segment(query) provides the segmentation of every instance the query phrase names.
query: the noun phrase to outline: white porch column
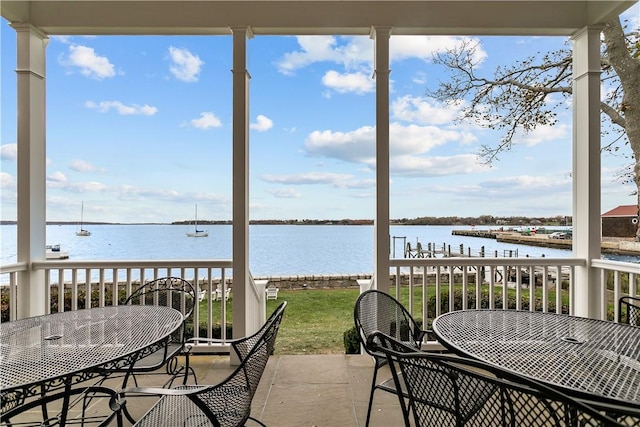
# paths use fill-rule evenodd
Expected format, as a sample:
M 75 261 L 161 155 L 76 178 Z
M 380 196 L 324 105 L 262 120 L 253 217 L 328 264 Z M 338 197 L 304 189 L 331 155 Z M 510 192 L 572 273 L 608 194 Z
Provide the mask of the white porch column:
M 576 268 L 576 287 L 574 297 L 575 315 L 586 317 L 599 318 L 601 299 L 599 288 L 599 272 L 590 267 L 592 259 L 601 258 L 601 163 L 600 150 L 601 144 L 600 113 L 600 66 L 601 28 L 588 27 L 581 30 L 573 35 L 573 205 L 573 255 L 587 260 L 587 266 Z
M 376 209 L 374 227 L 374 287 L 385 292 L 389 292 L 389 265 L 390 231 L 389 227 L 390 215 L 390 163 L 389 146 L 390 142 L 389 133 L 389 77 L 390 73 L 389 64 L 389 47 L 391 28 L 373 27 L 371 36 L 375 41 L 374 75 L 376 82 Z
M 233 338 L 245 336 L 250 332 L 251 324 L 250 320 L 251 311 L 249 301 L 250 283 L 249 260 L 249 92 L 249 84 L 250 76 L 246 67 L 247 38 L 252 36 L 249 27 L 237 27 L 231 29 L 233 38 L 233 120 L 233 158 L 232 162 L 233 170 L 233 222 L 232 231 L 233 289 Z
M 17 262 L 26 262 L 29 267 L 33 260 L 45 260 L 46 226 L 46 118 L 45 97 L 46 59 L 45 50 L 48 43 L 48 37 L 37 29 L 28 24 L 15 23 L 11 25 L 17 33 L 17 195 Z M 45 292 L 44 271 L 34 272 L 30 268 L 25 272 L 20 273 L 17 303 L 17 318 L 21 318 L 44 314 L 49 311 L 44 299 Z

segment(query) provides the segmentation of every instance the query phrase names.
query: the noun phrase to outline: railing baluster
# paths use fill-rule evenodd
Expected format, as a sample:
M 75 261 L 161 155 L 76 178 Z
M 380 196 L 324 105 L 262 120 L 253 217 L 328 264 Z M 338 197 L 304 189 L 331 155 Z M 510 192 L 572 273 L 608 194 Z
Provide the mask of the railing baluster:
M 549 273 L 547 264 L 542 267 L 542 311 L 546 313 L 547 311 L 548 313 L 548 285 L 549 287 L 548 279 Z

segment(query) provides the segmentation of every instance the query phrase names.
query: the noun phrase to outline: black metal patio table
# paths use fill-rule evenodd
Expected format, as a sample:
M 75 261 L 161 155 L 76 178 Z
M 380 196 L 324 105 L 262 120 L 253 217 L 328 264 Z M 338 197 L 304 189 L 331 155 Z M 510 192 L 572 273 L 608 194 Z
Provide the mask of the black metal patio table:
M 612 322 L 552 313 L 506 310 L 466 310 L 447 313 L 436 318 L 432 325 L 433 331 L 444 346 L 457 353 L 484 361 L 561 389 L 568 394 L 579 397 L 636 409 L 640 409 L 640 328 Z
M 137 306 L 119 306 L 88 309 L 58 313 L 22 319 L 0 324 L 0 366 L 1 414 L 5 413 L 25 403 L 27 399 L 61 389 L 70 390 L 72 386 L 92 378 L 106 375 L 112 369 L 131 365 L 137 360 L 161 347 L 169 337 L 183 322 L 183 314 L 167 306 Z

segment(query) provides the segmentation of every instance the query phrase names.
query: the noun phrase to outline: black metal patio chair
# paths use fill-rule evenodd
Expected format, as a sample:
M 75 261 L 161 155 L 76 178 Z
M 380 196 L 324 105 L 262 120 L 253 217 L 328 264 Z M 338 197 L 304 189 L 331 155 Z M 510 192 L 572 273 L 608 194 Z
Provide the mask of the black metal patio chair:
M 262 337 L 274 319 L 282 316 L 287 303 L 285 300 L 275 309 L 261 328 L 252 335 L 235 339 L 230 339 L 223 341 L 222 339 L 201 337 L 193 338 L 187 340 L 187 345 L 206 343 L 211 343 L 215 344 L 220 343 L 227 343 L 231 345 L 239 360 L 240 363 L 246 358 L 249 352 Z
M 396 385 L 406 391 L 406 396 L 399 395 L 400 405 L 407 405 L 409 411 L 404 421 L 407 426 L 517 426 L 623 426 L 604 413 L 581 401 L 574 399 L 555 389 L 480 361 L 449 355 L 413 351 L 412 347 L 385 334 L 377 332 L 370 335 L 368 339 L 370 347 L 386 356 L 390 365 L 394 367 L 392 371 Z
M 184 314 L 184 321 L 181 327 L 173 333 L 165 344 L 158 350 L 140 359 L 132 366 L 125 366 L 109 373 L 115 372 L 124 374 L 122 388 L 126 388 L 129 378 L 132 378 L 137 386 L 136 374 L 151 374 L 163 367 L 165 372 L 158 372 L 158 374 L 167 374 L 169 378 L 165 386 L 171 386 L 174 380 L 182 374 L 183 376 L 182 383 L 186 385 L 189 374 L 193 375 L 194 380 L 197 384 L 195 373 L 189 365 L 189 347 L 185 345 L 187 328 L 193 328 L 193 319 L 192 315 L 197 299 L 196 292 L 191 283 L 184 279 L 176 277 L 163 277 L 151 281 L 139 287 L 124 301 L 122 305 L 151 305 L 172 307 Z M 178 356 L 184 356 L 185 362 L 183 366 L 179 366 Z
M 263 332 L 247 353 L 243 361 L 227 379 L 215 385 L 185 385 L 170 389 L 132 388 L 123 390 L 122 395 L 127 397 L 138 394 L 145 395 L 158 395 L 163 397 L 134 425 L 138 427 L 177 426 L 210 426 L 221 427 L 242 426 L 249 419 L 263 426 L 262 422 L 250 416 L 251 403 L 269 358 L 275 347 L 275 342 L 287 303 L 283 303 L 269 319 Z
M 631 296 L 624 296 L 619 299 L 618 304 L 618 322 L 623 323 L 629 324 L 635 326 L 640 326 L 640 298 Z
M 392 377 L 377 383 L 378 370 L 387 364 L 387 359 L 386 355 L 371 348 L 368 340 L 369 336 L 375 332 L 380 331 L 405 343 L 416 351 L 420 350 L 422 342 L 428 331 L 423 330 L 403 305 L 389 294 L 376 290 L 369 290 L 362 293 L 356 301 L 354 311 L 354 321 L 358 337 L 366 352 L 374 358 L 374 367 L 366 421 L 367 426 L 369 425 L 375 389 L 379 389 L 390 393 L 397 394 L 396 385 Z M 407 411 L 403 406 L 403 413 Z

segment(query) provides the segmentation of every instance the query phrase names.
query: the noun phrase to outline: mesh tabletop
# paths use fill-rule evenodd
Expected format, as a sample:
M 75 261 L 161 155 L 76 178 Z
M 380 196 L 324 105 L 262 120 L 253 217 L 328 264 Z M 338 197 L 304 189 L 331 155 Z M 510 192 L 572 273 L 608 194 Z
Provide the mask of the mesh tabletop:
M 41 386 L 46 390 L 61 386 L 63 380 L 77 382 L 99 375 L 107 369 L 126 365 L 145 355 L 147 351 L 160 343 L 182 324 L 184 316 L 178 311 L 164 306 L 118 306 L 72 311 L 28 318 L 4 323 L 0 326 L 0 387 L 2 391 L 3 407 L 12 399 L 20 400 L 39 391 Z
M 640 328 L 606 321 L 548 313 L 507 310 L 470 310 L 446 313 L 433 321 L 433 331 L 444 345 L 457 352 L 507 369 L 564 389 L 568 392 L 585 397 L 602 399 L 640 408 Z

